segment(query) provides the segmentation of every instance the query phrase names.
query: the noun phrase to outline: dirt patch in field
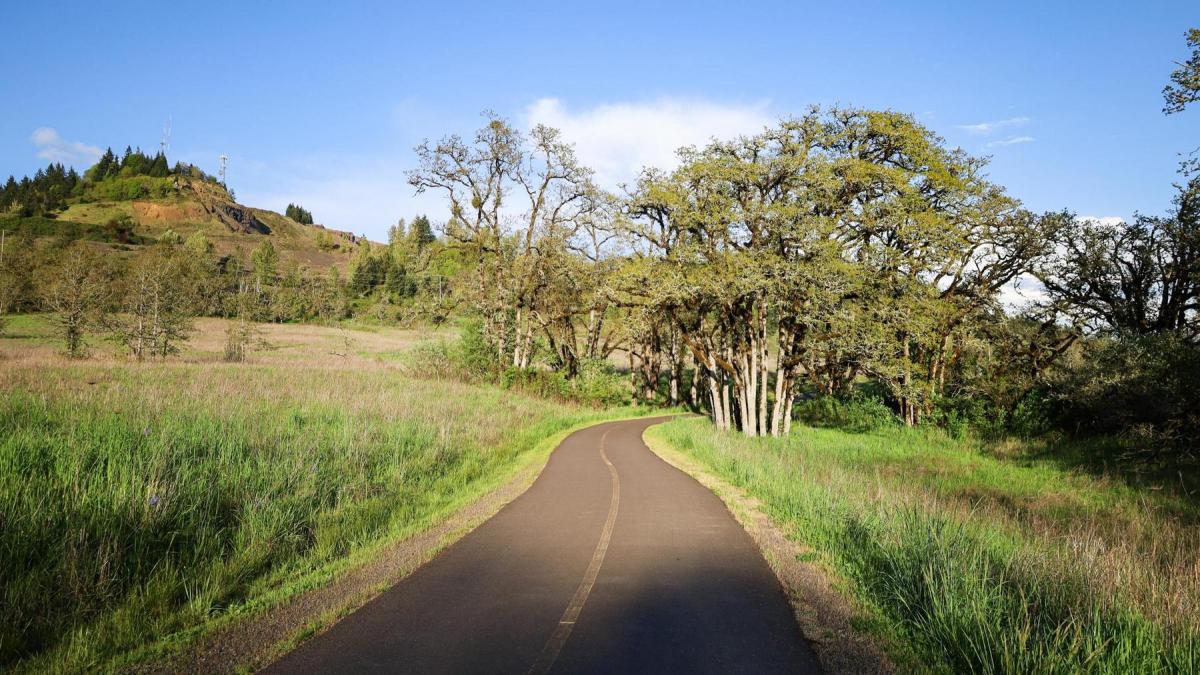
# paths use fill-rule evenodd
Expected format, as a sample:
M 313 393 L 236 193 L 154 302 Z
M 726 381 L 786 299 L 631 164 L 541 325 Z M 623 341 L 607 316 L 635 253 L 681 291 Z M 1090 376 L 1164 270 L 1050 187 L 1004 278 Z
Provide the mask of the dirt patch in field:
M 143 201 L 135 201 L 132 206 L 136 221 L 140 224 L 173 224 L 187 222 L 199 222 L 207 220 L 208 216 L 201 205 L 195 202 L 171 203 L 166 203 Z
M 256 617 L 239 620 L 217 630 L 180 654 L 157 663 L 140 665 L 128 670 L 134 673 L 230 673 L 263 667 L 292 647 L 299 638 L 323 631 L 342 617 L 354 611 L 422 566 L 443 549 L 467 534 L 525 491 L 538 476 L 548 455 L 525 468 L 503 485 L 457 511 L 441 524 L 392 545 L 363 565 L 352 570 L 331 583 L 305 592 Z
M 854 627 L 853 623 L 860 615 L 851 601 L 836 590 L 827 572 L 819 565 L 807 561 L 815 551 L 788 538 L 761 510 L 761 503 L 738 488 L 709 473 L 697 463 L 679 452 L 654 439 L 646 439 L 648 447 L 670 464 L 690 475 L 724 501 L 729 509 L 756 543 L 784 588 L 802 632 L 813 648 L 825 673 L 838 674 L 893 673 L 897 670 L 877 641 Z

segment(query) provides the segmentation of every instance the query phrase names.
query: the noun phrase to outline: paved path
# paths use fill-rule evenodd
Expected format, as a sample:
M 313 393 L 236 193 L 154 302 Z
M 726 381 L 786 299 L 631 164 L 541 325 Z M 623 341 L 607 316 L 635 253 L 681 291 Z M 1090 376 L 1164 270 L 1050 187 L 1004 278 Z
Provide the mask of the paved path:
M 642 444 L 642 430 L 667 418 L 604 423 L 575 433 L 562 442 L 531 489 L 412 575 L 269 667 L 270 673 L 356 673 L 379 672 L 444 673 L 728 673 L 819 672 L 814 655 L 801 636 L 780 585 L 754 545 L 718 498 L 690 477 L 662 461 Z

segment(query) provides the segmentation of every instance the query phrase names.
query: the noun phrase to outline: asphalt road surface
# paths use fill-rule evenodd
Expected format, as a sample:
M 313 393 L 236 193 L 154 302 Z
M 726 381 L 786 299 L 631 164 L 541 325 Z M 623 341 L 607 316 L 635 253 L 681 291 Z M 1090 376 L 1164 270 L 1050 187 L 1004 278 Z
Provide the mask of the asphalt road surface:
M 659 459 L 642 443 L 641 431 L 667 417 L 600 424 L 572 434 L 555 450 L 541 475 L 522 496 L 404 580 L 267 668 L 270 673 L 730 673 L 820 672 L 815 657 L 801 635 L 779 583 L 753 543 L 718 498 L 693 479 Z

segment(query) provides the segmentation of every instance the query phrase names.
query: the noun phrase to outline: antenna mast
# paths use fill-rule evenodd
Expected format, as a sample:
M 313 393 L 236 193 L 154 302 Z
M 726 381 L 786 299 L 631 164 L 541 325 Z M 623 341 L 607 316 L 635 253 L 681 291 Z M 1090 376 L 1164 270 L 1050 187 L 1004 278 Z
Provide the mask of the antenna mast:
M 160 143 L 160 153 L 165 156 L 169 148 L 172 122 L 169 115 L 167 121 L 165 122 L 162 139 Z
M 219 158 L 219 171 L 220 181 L 223 186 L 227 185 L 226 184 L 226 169 L 228 158 L 227 156 L 222 154 Z

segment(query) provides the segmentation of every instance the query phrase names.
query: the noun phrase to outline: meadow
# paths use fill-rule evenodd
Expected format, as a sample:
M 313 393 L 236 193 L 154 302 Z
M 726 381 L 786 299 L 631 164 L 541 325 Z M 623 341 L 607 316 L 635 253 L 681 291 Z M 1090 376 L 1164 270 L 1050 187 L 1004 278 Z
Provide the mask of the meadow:
M 262 325 L 265 344 L 243 364 L 222 363 L 224 321 L 205 318 L 179 358 L 163 362 L 133 363 L 106 342 L 94 343 L 92 359 L 74 362 L 61 357 L 42 317 L 12 316 L 0 341 L 0 530 L 0 668 L 64 671 L 107 669 L 132 650 L 239 612 L 256 611 L 324 580 L 386 544 L 427 528 L 533 461 L 537 442 L 569 427 L 614 413 L 536 399 L 496 388 L 410 377 L 404 356 L 411 347 L 438 336 L 425 331 Z
M 766 514 L 812 554 L 862 606 L 868 629 L 885 639 L 906 669 L 946 672 L 1130 673 L 1197 672 L 1200 668 L 1200 510 L 1182 492 L 1131 486 L 1122 480 L 1067 469 L 1011 442 L 1003 446 L 950 436 L 938 429 L 881 425 L 872 429 L 794 428 L 791 437 L 754 439 L 717 431 L 705 420 L 687 419 L 649 429 L 651 443 L 667 443 L 758 500 Z

